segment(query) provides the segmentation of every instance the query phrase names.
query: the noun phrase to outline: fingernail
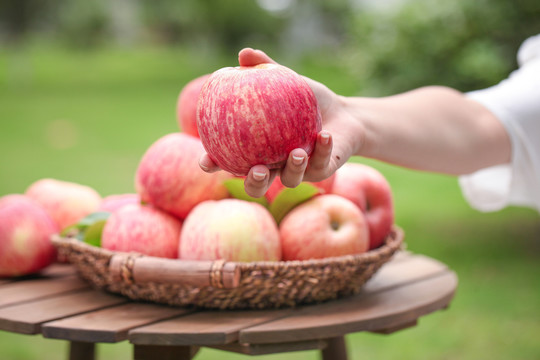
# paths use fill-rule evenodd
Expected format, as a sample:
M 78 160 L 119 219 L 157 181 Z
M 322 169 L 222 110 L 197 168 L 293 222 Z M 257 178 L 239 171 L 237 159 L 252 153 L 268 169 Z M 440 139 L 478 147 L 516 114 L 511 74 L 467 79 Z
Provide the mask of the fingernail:
M 200 161 L 199 166 L 200 166 L 202 170 L 207 172 L 209 171 L 209 167 L 208 167 L 202 163 Z
M 266 173 L 264 172 L 259 172 L 255 171 L 254 173 L 253 171 L 253 178 L 257 181 L 263 181 L 266 177 Z
M 294 156 L 293 154 L 292 159 L 293 164 L 299 166 L 300 164 L 301 166 L 304 161 L 304 156 Z
M 330 134 L 326 133 L 321 133 L 320 138 L 320 140 L 321 144 L 326 145 L 329 143 L 330 138 Z

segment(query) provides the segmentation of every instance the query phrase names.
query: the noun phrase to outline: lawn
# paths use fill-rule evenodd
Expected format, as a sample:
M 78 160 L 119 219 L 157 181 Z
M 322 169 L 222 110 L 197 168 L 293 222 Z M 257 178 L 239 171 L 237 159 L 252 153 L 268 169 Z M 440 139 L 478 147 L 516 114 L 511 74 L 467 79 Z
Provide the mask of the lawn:
M 41 47 L 31 47 L 0 53 L 0 195 L 23 192 L 35 180 L 50 177 L 82 183 L 93 187 L 103 195 L 134 191 L 133 178 L 139 160 L 147 147 L 161 136 L 178 130 L 175 117 L 176 98 L 183 85 L 194 77 L 234 63 L 236 56 L 201 52 L 196 49 L 171 49 L 153 48 L 134 50 L 105 49 L 97 51 L 76 53 Z M 365 159 L 354 159 L 373 165 L 386 175 L 393 188 L 396 210 L 396 222 L 405 229 L 407 247 L 411 251 L 428 255 L 446 263 L 459 275 L 459 286 L 456 296 L 449 309 L 422 318 L 416 327 L 387 336 L 363 333 L 347 336 L 351 359 L 540 359 L 540 288 L 539 284 L 540 218 L 533 210 L 511 208 L 495 213 L 486 214 L 470 209 L 463 199 L 455 178 L 412 171 Z M 67 349 L 66 342 L 0 332 L 0 359 L 61 359 Z M 351 94 L 353 88 L 346 81 L 348 76 L 321 60 L 309 62 L 298 70 L 327 83 L 338 92 Z M 98 359 L 128 359 L 132 356 L 129 344 L 99 345 Z M 243 359 L 249 357 L 205 349 L 197 355 L 196 359 Z M 319 359 L 316 351 L 256 357 L 260 359 Z

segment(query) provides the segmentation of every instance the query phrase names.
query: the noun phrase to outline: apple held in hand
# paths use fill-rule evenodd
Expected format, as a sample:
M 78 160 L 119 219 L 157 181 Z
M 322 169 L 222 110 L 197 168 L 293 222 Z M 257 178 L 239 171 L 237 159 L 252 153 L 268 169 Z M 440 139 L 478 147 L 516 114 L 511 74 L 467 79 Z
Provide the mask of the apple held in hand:
M 330 194 L 317 196 L 299 205 L 289 212 L 281 222 L 279 227 L 282 246 L 283 260 L 298 260 L 317 259 L 329 257 L 363 253 L 369 249 L 369 232 L 365 217 L 358 207 L 348 200 L 342 197 Z
M 203 85 L 210 76 L 210 73 L 196 78 L 187 83 L 181 91 L 178 98 L 176 110 L 178 125 L 183 132 L 196 137 L 199 137 L 197 126 L 196 114 L 198 98 Z
M 47 178 L 36 181 L 30 185 L 25 194 L 42 206 L 55 222 L 61 230 L 69 226 L 74 224 L 79 220 L 89 214 L 96 211 L 101 203 L 102 199 L 100 195 L 91 187 L 71 182 Z
M 50 240 L 50 236 L 58 232 L 58 227 L 44 209 L 38 204 L 26 196 L 17 194 L 0 197 L 0 277 L 6 277 L 17 276 L 34 273 L 46 267 L 54 261 L 56 252 Z
M 225 199 L 217 201 L 206 201 L 195 207 L 185 220 L 181 234 L 179 255 L 180 259 L 201 260 L 212 260 L 223 259 L 227 261 L 249 262 L 254 261 L 276 261 L 281 259 L 281 248 L 278 229 L 274 220 L 266 208 L 259 204 L 237 199 Z
M 142 158 L 137 169 L 135 182 L 137 191 L 143 201 L 154 205 L 182 219 L 186 217 L 193 207 L 199 203 L 206 200 L 222 199 L 229 195 L 223 181 L 233 176 L 224 172 L 218 172 L 210 174 L 201 170 L 198 163 L 200 156 L 204 153 L 204 149 L 199 139 L 183 133 L 172 133 L 161 138 L 151 145 Z
M 394 222 L 394 212 L 391 188 L 385 177 L 376 169 L 367 165 L 356 163 L 347 163 L 337 170 L 332 192 L 350 200 L 358 206 L 365 214 L 370 232 L 370 249 L 376 248 L 380 246 L 390 231 Z
M 182 225 L 180 220 L 167 213 L 149 205 L 131 204 L 123 207 L 110 215 L 103 229 L 101 241 L 101 245 L 103 248 L 115 251 L 132 252 L 137 252 L 152 256 L 168 258 L 177 258 L 178 252 L 178 244 Z
M 253 67 L 229 67 L 218 70 L 211 75 L 204 85 L 200 93 L 197 111 L 197 122 L 199 135 L 206 150 L 212 160 L 221 168 L 238 176 L 246 175 L 251 167 L 262 163 L 271 169 L 280 168 L 284 165 L 291 150 L 302 147 L 309 155 L 314 148 L 317 135 L 321 130 L 321 115 L 315 95 L 302 77 L 286 67 L 275 64 L 261 64 Z

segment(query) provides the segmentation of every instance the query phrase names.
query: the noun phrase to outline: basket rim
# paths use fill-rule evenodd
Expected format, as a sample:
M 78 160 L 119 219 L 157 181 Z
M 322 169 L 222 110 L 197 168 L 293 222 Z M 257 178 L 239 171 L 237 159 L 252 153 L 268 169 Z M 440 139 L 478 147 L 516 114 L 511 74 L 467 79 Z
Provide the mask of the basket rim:
M 396 225 L 393 225 L 390 233 L 380 247 L 367 251 L 363 253 L 329 257 L 316 259 L 298 260 L 257 261 L 246 262 L 230 261 L 225 262 L 232 263 L 241 268 L 261 267 L 291 267 L 318 266 L 338 263 L 361 262 L 368 262 L 373 261 L 383 256 L 390 255 L 398 250 L 402 246 L 404 239 L 404 232 L 402 228 Z M 57 248 L 62 245 L 67 245 L 80 251 L 87 251 L 99 255 L 109 257 L 120 255 L 146 257 L 157 259 L 183 261 L 195 261 L 191 260 L 178 258 L 165 258 L 148 255 L 135 252 L 127 252 L 111 250 L 91 245 L 79 240 L 74 237 L 64 237 L 58 234 L 54 234 L 51 238 L 53 245 Z M 221 260 L 212 260 L 215 261 L 223 261 Z

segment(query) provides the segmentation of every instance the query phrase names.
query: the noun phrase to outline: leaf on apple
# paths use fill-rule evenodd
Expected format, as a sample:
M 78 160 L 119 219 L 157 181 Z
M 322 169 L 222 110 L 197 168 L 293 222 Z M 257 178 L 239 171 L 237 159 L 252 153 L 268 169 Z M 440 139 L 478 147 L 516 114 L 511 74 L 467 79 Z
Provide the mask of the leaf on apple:
M 295 188 L 285 188 L 276 196 L 269 209 L 274 218 L 278 224 L 285 216 L 289 212 L 298 205 L 310 199 L 321 192 L 316 186 L 306 182 L 303 182 Z
M 64 229 L 61 234 L 63 236 L 73 236 L 79 240 L 94 246 L 101 247 L 101 237 L 103 228 L 111 213 L 109 212 L 100 211 L 92 213 L 80 220 L 75 224 Z
M 264 196 L 257 198 L 252 197 L 248 195 L 245 191 L 244 186 L 244 180 L 241 178 L 232 178 L 224 181 L 225 186 L 231 195 L 233 197 L 237 199 L 258 203 L 262 205 L 267 208 L 269 207 L 268 200 Z

